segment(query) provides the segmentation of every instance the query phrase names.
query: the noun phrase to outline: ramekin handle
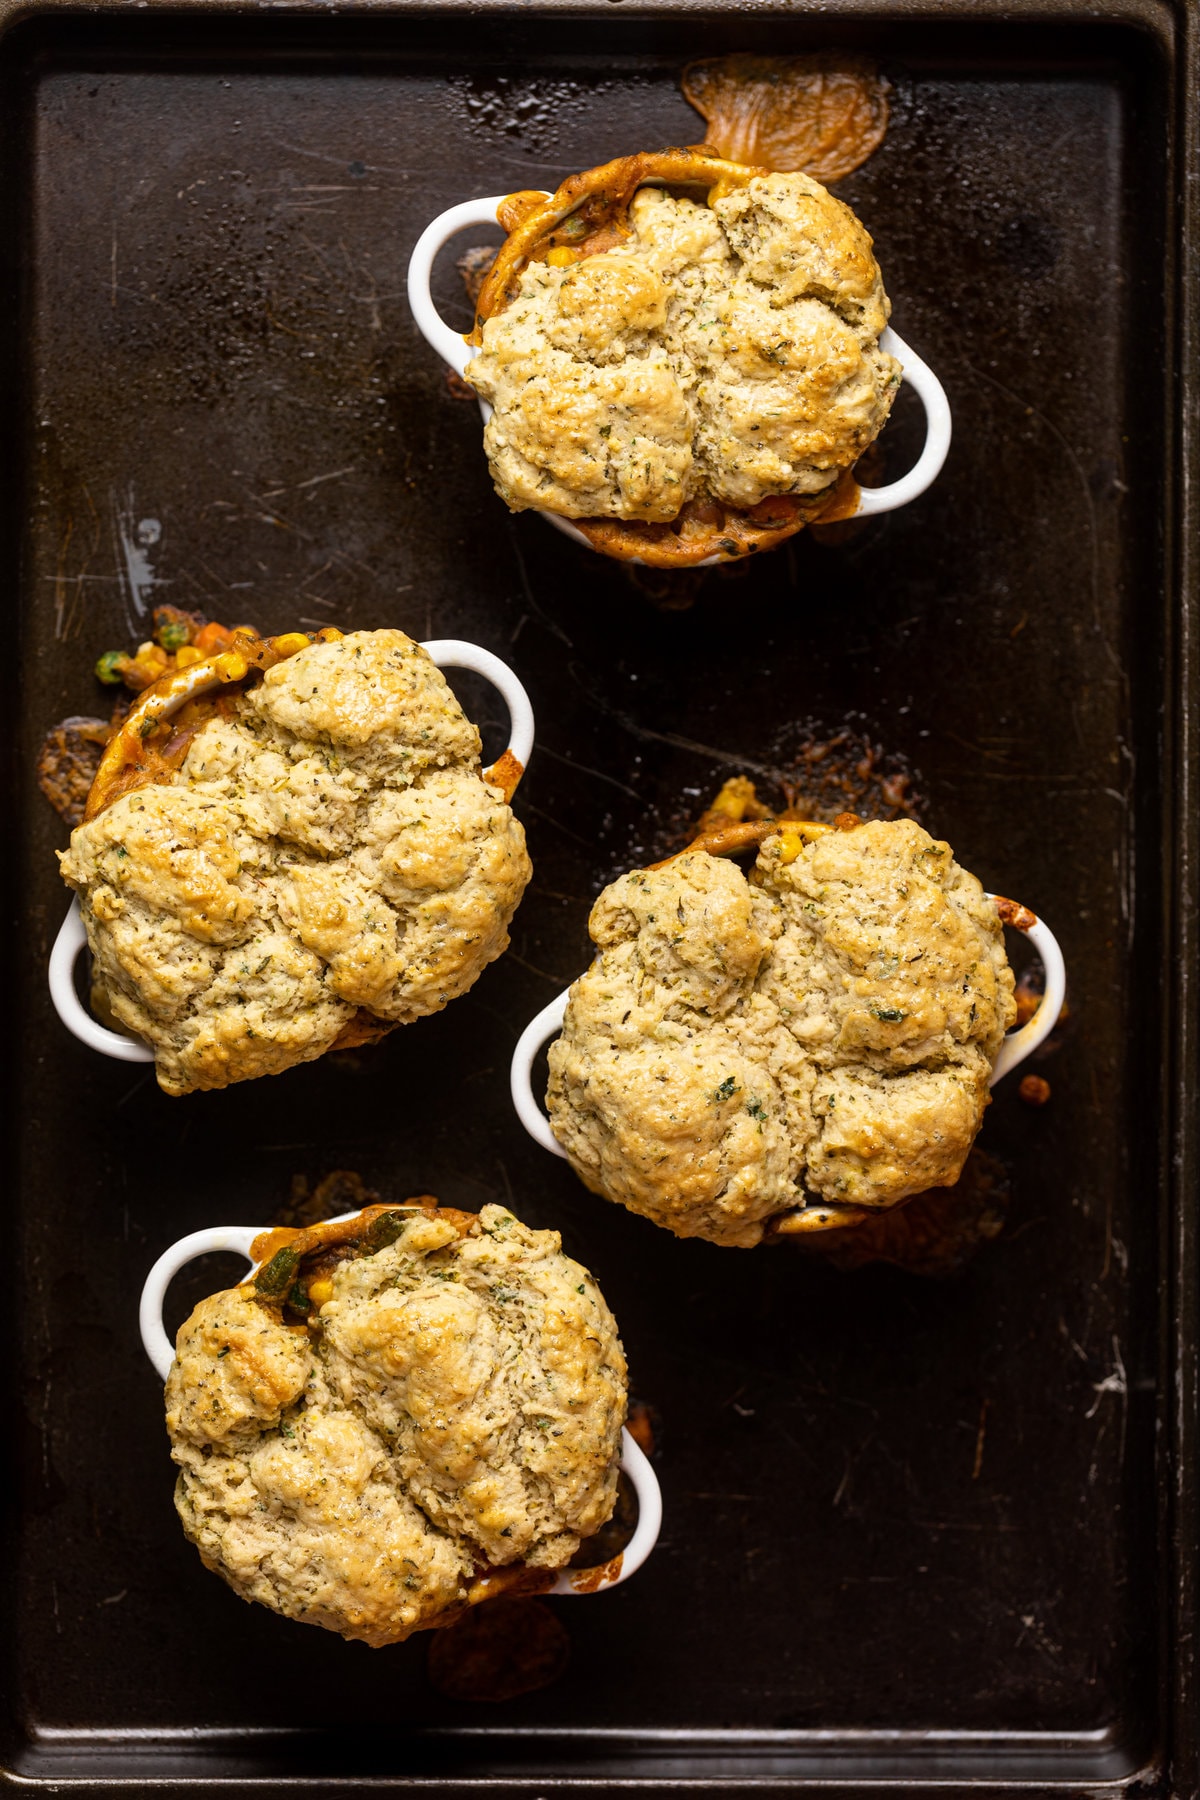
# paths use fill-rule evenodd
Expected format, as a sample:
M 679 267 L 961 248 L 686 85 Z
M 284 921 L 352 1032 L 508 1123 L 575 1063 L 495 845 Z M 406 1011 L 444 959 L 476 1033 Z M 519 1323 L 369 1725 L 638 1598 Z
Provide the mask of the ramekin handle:
M 165 1381 L 174 1360 L 174 1348 L 164 1328 L 162 1314 L 166 1292 L 174 1276 L 188 1263 L 203 1255 L 223 1251 L 241 1254 L 252 1267 L 251 1245 L 264 1228 L 260 1226 L 242 1227 L 209 1227 L 180 1239 L 157 1259 L 145 1280 L 139 1308 L 139 1323 L 142 1341 L 148 1357 L 161 1379 Z
M 497 225 L 497 209 L 506 196 L 498 195 L 464 202 L 447 209 L 429 224 L 418 239 L 410 258 L 407 281 L 408 300 L 414 318 L 422 334 L 434 350 L 460 375 L 475 353 L 461 334 L 449 327 L 437 311 L 431 295 L 432 270 L 436 256 L 445 243 L 460 230 L 473 225 Z
M 510 716 L 510 733 L 509 752 L 525 769 L 528 765 L 534 742 L 535 728 L 532 707 L 526 690 L 517 676 L 501 658 L 481 647 L 463 640 L 448 639 L 426 642 L 422 647 L 439 667 L 464 668 L 480 674 L 498 690 L 507 705 Z
M 1006 1036 L 1001 1046 L 990 1080 L 991 1087 L 1022 1063 L 1050 1034 L 1057 1022 L 1065 1000 L 1066 986 L 1065 964 L 1061 949 L 1052 931 L 1042 920 L 1030 915 L 1032 922 L 1027 924 L 1014 920 L 1007 921 L 1024 932 L 1040 955 L 1045 975 L 1045 989 L 1037 1010 L 1024 1026 Z
M 880 336 L 880 347 L 902 363 L 904 378 L 913 388 L 921 401 L 926 417 L 926 436 L 921 454 L 913 468 L 900 479 L 879 488 L 861 488 L 855 518 L 881 513 L 901 507 L 919 496 L 932 484 L 944 465 L 951 441 L 951 417 L 948 401 L 942 384 L 930 368 L 889 326 Z
M 612 1573 L 583 1568 L 564 1570 L 549 1593 L 562 1596 L 580 1596 L 604 1591 L 625 1581 L 638 1571 L 651 1553 L 659 1536 L 662 1520 L 662 1499 L 660 1486 L 651 1464 L 626 1427 L 622 1429 L 621 1468 L 633 1485 L 638 1503 L 638 1520 L 632 1538 L 619 1558 L 619 1566 Z
M 561 1030 L 570 989 L 564 991 L 537 1014 L 521 1034 L 514 1051 L 510 1069 L 510 1086 L 513 1103 L 518 1116 L 529 1135 L 552 1154 L 564 1158 L 566 1153 L 553 1135 L 549 1120 L 535 1098 L 532 1088 L 532 1066 L 537 1053 L 547 1041 Z
M 110 1057 L 134 1063 L 154 1063 L 153 1050 L 142 1041 L 108 1029 L 95 1020 L 80 1002 L 74 984 L 74 966 L 87 941 L 77 898 L 73 898 L 53 946 L 49 964 L 49 984 L 52 1001 L 60 1020 L 72 1034 L 90 1047 Z

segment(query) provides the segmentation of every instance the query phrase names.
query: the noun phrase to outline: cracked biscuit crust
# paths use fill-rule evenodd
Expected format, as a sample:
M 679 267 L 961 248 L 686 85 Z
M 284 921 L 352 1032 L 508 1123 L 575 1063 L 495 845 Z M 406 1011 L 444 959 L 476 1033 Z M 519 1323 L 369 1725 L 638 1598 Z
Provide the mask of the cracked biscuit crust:
M 562 268 L 535 261 L 523 270 L 516 299 L 484 323 L 481 354 L 466 369 L 467 378 L 495 409 L 485 429 L 485 445 L 498 493 L 514 511 L 534 506 L 570 517 L 668 522 L 693 497 L 704 493 L 743 509 L 771 496 L 821 493 L 870 445 L 887 419 L 901 368 L 877 343 L 890 311 L 868 234 L 850 209 L 807 175 L 763 175 L 705 206 L 647 186 L 630 203 L 630 242 Z
M 160 1086 L 173 1095 L 279 1072 L 328 1050 L 362 1007 L 387 1025 L 431 1014 L 462 993 L 508 944 L 507 929 L 531 873 L 522 828 L 499 792 L 480 777 L 478 735 L 425 651 L 399 631 L 381 629 L 314 645 L 280 663 L 198 731 L 173 782 L 127 792 L 74 834 L 61 864 L 64 879 L 78 891 L 97 977 L 115 1020 L 153 1045 Z
M 504 1209 L 493 1205 L 467 1228 L 431 1213 L 410 1220 L 393 1245 L 336 1265 L 308 1329 L 286 1325 L 282 1311 L 243 1286 L 205 1299 L 182 1326 L 166 1389 L 167 1425 L 179 1474 L 175 1502 L 185 1530 L 206 1563 L 246 1599 L 376 1646 L 401 1640 L 467 1600 L 471 1580 L 481 1565 L 559 1568 L 612 1514 L 626 1401 L 626 1366 L 614 1319 L 588 1272 L 563 1254 L 557 1232 L 529 1230 Z
M 914 822 L 904 820 L 827 833 L 796 853 L 784 834 L 767 838 L 749 881 L 736 865 L 702 852 L 686 852 L 659 869 L 626 874 L 599 896 L 589 926 L 600 955 L 572 989 L 562 1034 L 551 1047 L 547 1103 L 556 1135 L 586 1185 L 682 1235 L 743 1247 L 758 1244 L 771 1217 L 812 1200 L 884 1208 L 927 1188 L 953 1184 L 982 1121 L 991 1070 L 1016 1008 L 1000 920 L 974 877 Z

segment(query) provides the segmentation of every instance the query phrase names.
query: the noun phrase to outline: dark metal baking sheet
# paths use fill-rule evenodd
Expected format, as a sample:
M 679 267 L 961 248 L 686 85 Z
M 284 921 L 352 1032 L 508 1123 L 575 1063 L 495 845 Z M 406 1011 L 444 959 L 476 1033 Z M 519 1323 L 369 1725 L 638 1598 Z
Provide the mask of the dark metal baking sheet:
M 323 1789 L 687 1785 L 1195 1791 L 1190 1636 L 1193 1572 L 1193 919 L 1191 395 L 1195 11 L 1181 6 L 909 7 L 369 7 L 328 14 L 9 7 L 0 44 L 7 555 L 6 788 L 10 804 L 7 1364 L 20 1462 L 6 1484 L 4 1764 L 10 1781 L 227 1788 L 305 1779 Z M 1001 1089 L 982 1138 L 1013 1176 L 1010 1227 L 955 1284 L 932 1285 L 880 1268 L 845 1277 L 785 1251 L 742 1255 L 678 1241 L 590 1197 L 522 1135 L 506 1103 L 506 1066 L 518 1027 L 584 964 L 589 901 L 687 793 L 784 757 L 800 726 L 852 721 L 914 766 L 929 821 L 987 883 L 1044 911 L 1067 950 L 1074 1022 L 1041 1113 Z M 135 1339 L 136 1294 L 154 1255 L 202 1223 L 258 1220 L 332 1167 L 354 1167 L 389 1198 L 429 1189 L 458 1206 L 504 1197 L 594 1267 L 620 1318 L 638 1392 L 662 1414 L 663 1543 L 638 1580 L 601 1600 L 562 1603 L 574 1660 L 559 1684 L 502 1709 L 452 1707 L 426 1683 L 424 1639 L 375 1653 L 247 1608 L 204 1571 L 176 1527 L 157 1385 Z M 474 409 L 451 396 L 402 299 L 408 248 L 433 213 L 469 194 L 540 184 L 619 152 L 697 135 L 676 83 L 687 57 L 726 48 L 810 49 L 830 43 L 878 54 L 896 86 L 886 145 L 843 189 L 874 232 L 900 330 L 946 381 L 957 429 L 948 469 L 926 498 L 834 545 L 813 540 L 703 581 L 690 609 L 667 611 L 628 574 L 501 508 L 489 490 Z M 519 801 L 537 871 L 506 957 L 449 1011 L 353 1058 L 183 1102 L 69 1040 L 50 1012 L 42 969 L 64 902 L 52 855 L 62 836 L 33 785 L 32 750 L 51 719 L 93 706 L 92 658 L 132 634 L 158 598 L 279 629 L 310 621 L 472 637 L 512 660 L 534 695 L 541 741 Z

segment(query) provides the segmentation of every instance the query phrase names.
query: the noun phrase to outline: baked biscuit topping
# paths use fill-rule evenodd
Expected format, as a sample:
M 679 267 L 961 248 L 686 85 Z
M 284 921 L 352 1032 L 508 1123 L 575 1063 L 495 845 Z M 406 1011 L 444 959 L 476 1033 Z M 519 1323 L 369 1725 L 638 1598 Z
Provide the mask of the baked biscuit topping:
M 835 1208 L 887 1207 L 925 1189 L 953 1184 L 982 1121 L 991 1069 L 1016 1008 L 1000 918 L 974 877 L 914 822 L 900 819 L 837 830 L 783 825 L 764 841 L 749 881 L 735 864 L 697 849 L 617 880 L 598 898 L 589 926 L 601 954 L 572 989 L 562 1035 L 550 1048 L 549 1110 L 555 1134 L 587 1186 L 682 1235 L 743 1247 L 758 1244 L 772 1218 L 807 1204 L 833 1218 Z
M 890 310 L 868 234 L 850 209 L 807 175 L 742 172 L 741 181 L 712 188 L 706 204 L 643 186 L 629 202 L 626 237 L 577 261 L 565 247 L 523 267 L 512 298 L 483 322 L 481 354 L 467 367 L 466 377 L 495 409 L 483 435 L 497 491 L 513 510 L 534 507 L 577 519 L 669 522 L 692 500 L 708 498 L 746 511 L 771 498 L 823 495 L 874 439 L 887 417 L 902 371 L 878 343 Z
M 281 1071 L 343 1043 L 437 1011 L 467 988 L 508 943 L 507 928 L 531 873 L 522 832 L 501 791 L 480 774 L 478 734 L 426 652 L 399 631 L 383 630 L 308 645 L 269 668 L 259 683 L 229 697 L 190 736 L 178 768 L 163 762 L 146 785 L 120 792 L 121 780 L 144 778 L 136 769 L 115 782 L 117 797 L 75 831 L 60 867 L 79 894 L 104 1012 L 154 1046 L 159 1085 L 175 1095 Z
M 175 1506 L 202 1559 L 245 1598 L 376 1646 L 401 1640 L 417 1629 L 448 1622 L 461 1607 L 512 1585 L 493 1572 L 510 1570 L 518 1584 L 541 1589 L 613 1512 L 626 1394 L 625 1361 L 613 1317 L 588 1272 L 562 1253 L 558 1232 L 530 1230 L 498 1205 L 475 1216 L 427 1207 L 375 1208 L 344 1224 L 272 1235 L 256 1282 L 207 1298 L 182 1326 L 166 1390 L 167 1424 L 179 1475 Z

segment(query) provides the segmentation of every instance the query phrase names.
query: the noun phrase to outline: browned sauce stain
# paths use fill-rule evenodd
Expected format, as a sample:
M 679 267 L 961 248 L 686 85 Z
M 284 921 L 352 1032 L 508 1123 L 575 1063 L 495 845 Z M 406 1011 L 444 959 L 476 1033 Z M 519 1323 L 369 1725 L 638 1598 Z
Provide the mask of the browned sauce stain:
M 431 1686 L 455 1702 L 501 1703 L 545 1687 L 563 1675 L 570 1658 L 570 1640 L 566 1627 L 553 1609 L 539 1599 L 504 1597 L 465 1611 L 431 1637 L 426 1665 Z
M 484 1566 L 477 1571 L 468 1588 L 468 1603 L 473 1606 L 492 1602 L 500 1596 L 513 1597 L 543 1594 L 553 1588 L 558 1578 L 559 1570 L 514 1563 L 501 1566 Z
M 853 1271 L 871 1263 L 884 1262 L 921 1277 L 947 1278 L 961 1271 L 982 1245 L 997 1238 L 1003 1230 L 1012 1195 L 1005 1165 L 983 1150 L 972 1148 L 956 1185 L 919 1193 L 898 1206 L 866 1216 L 853 1225 L 798 1237 L 791 1241 L 808 1254 L 819 1255 L 842 1271 Z
M 289 1200 L 270 1217 L 271 1226 L 299 1229 L 313 1226 L 342 1213 L 365 1210 L 369 1206 L 382 1204 L 379 1192 L 368 1187 L 357 1171 L 336 1169 L 330 1171 L 311 1187 L 307 1176 L 300 1172 L 291 1178 Z
M 775 171 L 803 171 L 825 184 L 839 180 L 863 164 L 881 145 L 888 126 L 890 84 L 868 60 L 835 54 L 772 58 L 740 53 L 692 63 L 684 70 L 681 85 L 685 97 L 708 122 L 704 144 L 731 161 L 762 165 Z
M 73 716 L 52 727 L 43 740 L 37 759 L 36 772 L 40 789 L 57 813 L 72 829 L 82 821 L 88 794 L 100 762 L 103 749 L 114 729 L 110 723 L 98 718 Z
M 568 1572 L 569 1582 L 576 1593 L 582 1595 L 592 1594 L 617 1580 L 621 1572 L 623 1561 L 623 1553 L 619 1553 L 608 1562 L 590 1568 L 572 1569 Z
M 446 390 L 451 398 L 456 400 L 474 402 L 477 398 L 475 391 L 467 381 L 452 368 L 447 366 L 444 377 Z
M 1049 1102 L 1052 1092 L 1049 1082 L 1042 1077 L 1035 1074 L 1029 1074 L 1022 1078 L 1018 1091 L 1022 1101 L 1033 1107 L 1042 1107 Z
M 1003 896 L 995 896 L 994 903 L 1003 923 L 1023 932 L 1029 931 L 1037 922 L 1037 916 L 1028 908 Z

